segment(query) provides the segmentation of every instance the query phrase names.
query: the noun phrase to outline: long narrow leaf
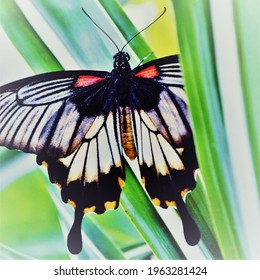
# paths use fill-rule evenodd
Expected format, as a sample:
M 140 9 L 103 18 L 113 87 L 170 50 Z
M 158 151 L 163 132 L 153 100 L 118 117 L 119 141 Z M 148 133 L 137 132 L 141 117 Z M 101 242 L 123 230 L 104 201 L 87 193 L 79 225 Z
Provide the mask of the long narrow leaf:
M 62 69 L 61 65 L 46 45 L 34 30 L 21 11 L 14 1 L 2 0 L 0 8 L 0 22 L 8 36 L 13 43 L 19 50 L 21 54 L 28 63 L 35 73 L 39 73 L 58 70 Z M 33 44 L 28 44 L 28 42 L 33 42 Z M 41 63 L 38 63 L 40 59 Z
M 234 9 L 235 26 L 237 33 L 238 55 L 239 55 L 241 79 L 241 83 L 243 90 L 243 98 L 245 107 L 245 111 L 247 119 L 248 131 L 250 136 L 249 139 L 251 146 L 251 153 L 254 163 L 255 174 L 258 184 L 258 193 L 260 197 L 260 174 L 259 170 L 260 166 L 260 136 L 259 113 L 259 105 L 260 101 L 259 96 L 259 89 L 260 85 L 259 81 L 260 65 L 260 56 L 259 52 L 260 48 L 259 24 L 260 2 L 255 0 L 243 1 L 239 0 L 237 1 L 233 1 Z
M 194 127 L 194 134 L 197 148 L 197 152 L 201 170 L 206 185 L 210 210 L 217 239 L 224 258 L 231 259 L 239 259 L 244 257 L 240 236 L 241 232 L 238 232 L 236 227 L 240 222 L 239 214 L 236 210 L 237 203 L 234 188 L 234 181 L 223 120 L 222 109 L 219 98 L 219 91 L 214 54 L 214 48 L 213 43 L 208 1 L 189 1 L 173 0 L 175 9 L 181 54 L 182 63 L 187 91 L 190 103 L 190 109 Z
M 102 5 L 113 21 L 119 29 L 122 34 L 126 40 L 126 42 L 127 42 L 133 38 L 136 34 L 138 34 L 138 30 L 132 23 L 122 8 L 116 0 L 109 1 L 99 0 L 99 1 Z M 142 35 L 139 35 L 131 42 L 131 46 L 135 53 L 137 53 L 140 59 L 147 56 L 147 54 L 151 54 L 149 58 L 150 59 L 156 58 L 155 57 L 152 53 L 151 49 L 144 40 L 143 41 Z M 125 28 L 127 25 L 127 29 Z
M 240 217 L 240 223 L 237 222 L 241 238 L 240 238 L 246 258 L 259 256 L 260 246 L 256 246 L 257 241 L 260 234 L 260 212 L 259 195 L 257 187 L 257 180 L 254 171 L 254 158 L 257 159 L 257 148 L 251 156 L 252 149 L 250 144 L 255 142 L 255 132 L 250 124 L 254 119 L 248 119 L 246 116 L 245 105 L 244 101 L 247 96 L 255 98 L 254 94 L 257 88 L 251 86 L 251 90 L 243 94 L 242 79 L 246 82 L 248 76 L 242 76 L 244 68 L 240 66 L 237 43 L 237 36 L 235 26 L 233 1 L 211 0 L 211 14 L 213 29 L 217 71 L 218 75 L 221 101 L 226 131 L 227 140 L 234 179 L 233 191 L 237 198 L 233 211 L 238 213 Z M 253 36 L 246 38 L 254 44 L 257 39 Z M 250 67 L 249 71 L 254 77 L 254 72 L 258 70 Z M 224 3 L 225 5 L 225 11 L 221 10 Z M 251 9 L 254 7 L 251 2 Z M 232 109 L 229 107 L 232 102 Z M 244 22 L 243 17 L 240 22 Z M 252 134 L 248 134 L 251 130 Z

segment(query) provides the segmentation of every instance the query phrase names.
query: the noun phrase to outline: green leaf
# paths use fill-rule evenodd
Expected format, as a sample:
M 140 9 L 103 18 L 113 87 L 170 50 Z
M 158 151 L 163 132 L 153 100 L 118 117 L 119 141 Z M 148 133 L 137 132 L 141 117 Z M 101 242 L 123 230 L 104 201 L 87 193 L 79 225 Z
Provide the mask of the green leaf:
M 0 4 L 1 5 L 0 14 L 0 22 L 5 31 L 10 39 L 27 62 L 34 71 L 36 73 L 40 73 L 50 71 L 60 70 L 63 68 L 58 61 L 49 49 L 44 43 L 34 30 L 21 11 L 14 1 L 2 0 Z M 33 42 L 33 44 L 28 44 L 28 42 Z
M 241 83 L 243 91 L 243 97 L 246 117 L 247 119 L 247 126 L 251 148 L 251 154 L 254 164 L 253 166 L 258 185 L 258 193 L 260 196 L 260 174 L 259 170 L 260 162 L 260 136 L 259 113 L 259 86 L 260 58 L 259 54 L 260 44 L 260 39 L 258 26 L 260 5 L 259 1 L 252 0 L 246 1 L 234 1 L 234 12 L 235 26 L 237 34 L 238 53 L 240 65 Z
M 133 38 L 139 32 L 138 30 L 132 23 L 122 8 L 118 1 L 114 0 L 108 1 L 110 2 L 103 0 L 99 0 L 99 1 L 115 24 L 126 40 L 126 42 L 127 42 Z M 140 33 L 140 35 L 136 37 L 133 41 L 131 41 L 130 45 L 133 50 L 138 56 L 141 59 L 145 57 L 149 54 L 151 54 L 149 58 L 149 59 L 153 59 L 157 58 L 152 54 L 151 55 L 152 51 L 151 49 L 147 44 Z
M 68 256 L 64 242 L 61 234 L 59 221 L 56 209 L 52 201 L 41 177 L 38 171 L 33 171 L 22 176 L 18 179 L 16 179 L 1 191 L 0 200 L 0 218 L 1 222 L 0 239 L 2 243 L 11 248 L 13 252 L 20 252 L 19 254 L 32 256 L 32 258 L 51 259 L 61 259 L 68 258 Z M 24 164 L 23 158 L 19 158 L 18 161 Z
M 219 89 L 216 74 L 216 70 L 210 20 L 209 15 L 209 6 L 207 1 L 194 1 L 186 2 L 178 0 L 173 1 L 175 9 L 181 54 L 181 59 L 187 92 L 190 104 L 190 110 L 194 126 L 194 135 L 201 172 L 205 181 L 208 196 L 210 201 L 209 206 L 212 216 L 215 228 L 216 235 L 223 254 L 225 258 L 243 258 L 242 249 L 240 245 L 235 220 L 239 218 L 232 207 L 232 191 L 234 182 L 225 132 L 223 120 L 222 110 L 219 98 Z
M 244 31 L 253 30 L 257 17 L 249 20 L 248 9 L 256 8 L 251 1 L 251 8 L 242 1 L 236 1 L 233 7 L 232 1 L 187 1 L 173 0 L 177 22 L 177 26 L 185 83 L 190 105 L 190 110 L 194 128 L 194 133 L 200 168 L 205 184 L 209 211 L 216 239 L 224 259 L 243 259 L 257 256 L 260 247 L 252 248 L 258 243 L 256 237 L 259 232 L 259 193 L 256 186 L 256 178 L 252 171 L 255 167 L 257 155 L 250 155 L 249 138 L 254 153 L 258 150 L 255 145 L 256 141 L 255 128 L 256 123 L 253 112 L 249 113 L 250 109 L 246 106 L 254 100 L 257 89 L 255 77 L 257 70 L 257 62 L 253 63 L 251 76 L 251 65 L 246 59 L 251 47 L 256 53 L 254 31 L 250 33 Z M 236 17 L 240 19 L 237 28 L 239 34 L 235 33 L 233 13 L 236 6 Z M 240 83 L 248 90 L 250 85 L 250 91 L 244 91 L 245 109 L 241 95 Z M 241 78 L 238 73 L 237 53 L 239 53 L 242 68 L 240 68 Z M 246 111 L 249 123 L 244 126 Z M 244 20 L 244 10 L 246 16 Z

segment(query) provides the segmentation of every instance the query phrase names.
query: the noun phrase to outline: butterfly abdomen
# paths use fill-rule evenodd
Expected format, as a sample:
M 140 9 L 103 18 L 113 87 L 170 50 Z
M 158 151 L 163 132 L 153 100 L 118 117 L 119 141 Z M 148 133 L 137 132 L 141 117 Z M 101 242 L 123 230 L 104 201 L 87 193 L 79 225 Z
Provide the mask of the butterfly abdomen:
M 132 160 L 136 158 L 137 154 L 135 144 L 132 127 L 132 122 L 130 112 L 130 108 L 128 107 L 121 107 L 120 110 L 120 128 L 122 144 L 124 150 L 127 156 Z

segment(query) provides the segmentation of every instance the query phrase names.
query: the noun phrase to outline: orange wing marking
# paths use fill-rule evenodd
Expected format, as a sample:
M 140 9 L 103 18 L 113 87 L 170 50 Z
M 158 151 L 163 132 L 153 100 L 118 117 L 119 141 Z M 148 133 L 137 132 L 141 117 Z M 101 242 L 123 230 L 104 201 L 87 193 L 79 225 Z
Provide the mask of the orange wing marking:
M 151 78 L 158 77 L 159 75 L 158 71 L 156 67 L 157 66 L 151 65 L 153 66 L 150 66 L 146 68 L 135 74 L 136 77 L 145 78 Z
M 75 84 L 75 88 L 84 87 L 88 86 L 101 82 L 105 80 L 105 78 L 95 76 L 87 75 L 82 75 L 80 76 L 79 76 Z

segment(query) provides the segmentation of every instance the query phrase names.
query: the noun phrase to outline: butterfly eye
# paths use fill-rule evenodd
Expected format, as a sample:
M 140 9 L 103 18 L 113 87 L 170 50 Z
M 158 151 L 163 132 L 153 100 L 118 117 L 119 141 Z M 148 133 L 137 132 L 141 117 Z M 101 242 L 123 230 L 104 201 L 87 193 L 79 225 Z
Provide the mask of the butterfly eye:
M 130 59 L 130 55 L 126 52 L 125 51 L 125 56 L 128 62 Z

